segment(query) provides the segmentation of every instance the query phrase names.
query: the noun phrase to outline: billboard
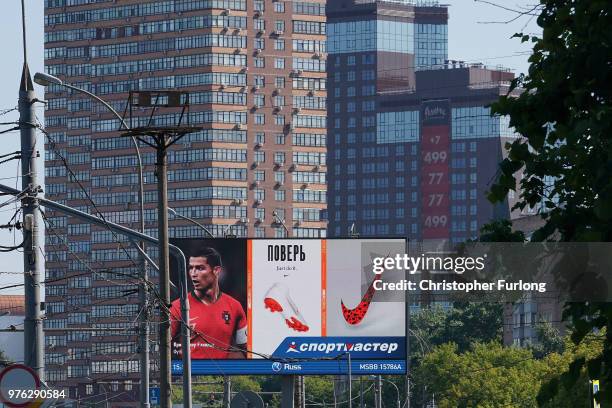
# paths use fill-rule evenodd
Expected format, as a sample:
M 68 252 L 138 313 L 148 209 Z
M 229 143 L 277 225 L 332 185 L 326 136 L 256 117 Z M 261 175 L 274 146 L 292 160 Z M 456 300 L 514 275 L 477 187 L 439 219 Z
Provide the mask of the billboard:
M 432 100 L 423 102 L 421 112 L 422 121 L 421 138 L 421 181 L 422 203 L 421 211 L 422 219 L 422 239 L 442 239 L 450 237 L 450 161 L 451 157 L 450 140 L 451 135 L 450 118 L 451 109 L 449 100 Z
M 372 273 L 372 258 L 405 253 L 405 240 L 399 239 L 173 239 L 172 243 L 182 249 L 187 259 L 190 311 L 192 375 L 240 374 L 348 374 L 348 354 L 351 358 L 351 369 L 354 374 L 402 374 L 406 372 L 406 350 L 405 299 L 401 297 L 390 298 L 387 293 L 374 291 L 373 284 L 383 276 Z M 171 319 L 173 375 L 182 374 L 180 324 L 182 320 L 178 291 L 172 293 Z M 177 265 L 171 263 L 171 281 L 178 287 Z

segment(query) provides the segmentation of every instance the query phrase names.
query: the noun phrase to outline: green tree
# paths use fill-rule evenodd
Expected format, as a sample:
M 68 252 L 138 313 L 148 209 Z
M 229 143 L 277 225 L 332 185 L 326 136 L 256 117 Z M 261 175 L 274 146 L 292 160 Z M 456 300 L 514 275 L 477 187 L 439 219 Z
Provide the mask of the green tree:
M 421 365 L 417 370 L 415 390 L 426 390 L 423 402 L 427 402 L 434 396 L 439 408 L 462 407 L 492 407 L 506 406 L 511 407 L 534 406 L 538 388 L 537 373 L 541 370 L 537 367 L 539 363 L 531 358 L 530 350 L 511 348 L 503 348 L 499 343 L 475 344 L 471 350 L 461 354 L 455 344 L 450 343 L 436 347 L 434 351 L 426 356 Z
M 533 353 L 536 358 L 541 358 L 552 353 L 562 354 L 565 348 L 564 340 L 557 329 L 549 322 L 539 322 L 536 327 L 537 343 L 530 347 Z
M 431 347 L 448 343 L 454 343 L 458 346 L 458 350 L 462 352 L 469 349 L 472 343 L 497 341 L 501 342 L 502 331 L 503 305 L 499 303 L 479 302 L 463 302 L 454 304 L 452 308 L 446 310 L 436 305 L 422 309 L 411 316 L 411 353 L 418 361 L 418 356 L 428 351 Z
M 417 395 L 416 401 L 426 404 L 434 396 L 439 408 L 492 408 L 496 407 L 517 408 L 536 406 L 537 397 L 543 384 L 555 377 L 560 370 L 567 370 L 575 359 L 584 359 L 587 363 L 600 353 L 604 335 L 590 337 L 590 345 L 575 346 L 568 341 L 567 350 L 562 354 L 552 353 L 541 359 L 536 359 L 530 350 L 503 346 L 497 342 L 487 343 L 476 343 L 467 351 L 460 353 L 456 344 L 450 343 L 435 347 L 432 352 L 426 355 L 421 364 L 415 371 L 415 385 L 413 389 Z M 585 408 L 589 407 L 588 388 L 588 377 L 584 368 L 578 372 L 574 385 L 543 405 L 547 408 Z
M 309 377 L 305 377 L 305 386 L 307 399 L 307 403 L 312 402 L 312 403 L 325 404 L 329 406 L 333 406 L 334 383 L 331 377 L 307 376 Z
M 492 200 L 504 200 L 509 190 L 515 190 L 517 173 L 521 172 L 519 208 L 543 206 L 546 210 L 542 215 L 545 225 L 533 234 L 533 241 L 556 239 L 563 241 L 612 241 L 612 235 L 612 104 L 612 30 L 612 3 L 608 0 L 541 0 L 537 22 L 543 30 L 541 38 L 518 34 L 523 42 L 532 41 L 534 45 L 528 74 L 517 77 L 512 88 L 522 87 L 523 91 L 518 97 L 504 96 L 493 107 L 494 114 L 509 115 L 511 124 L 522 137 L 508 146 L 508 157 L 500 165 L 500 177 L 489 193 Z M 571 318 L 574 328 L 572 339 L 578 344 L 594 330 L 606 329 L 607 336 L 601 356 L 591 361 L 588 367 L 590 377 L 600 379 L 602 397 L 610 404 L 612 400 L 612 303 L 573 303 L 566 305 L 565 315 Z M 541 395 L 540 402 L 548 401 L 558 390 L 560 382 L 566 389 L 570 388 L 584 365 L 584 360 L 577 360 L 558 382 L 552 382 Z

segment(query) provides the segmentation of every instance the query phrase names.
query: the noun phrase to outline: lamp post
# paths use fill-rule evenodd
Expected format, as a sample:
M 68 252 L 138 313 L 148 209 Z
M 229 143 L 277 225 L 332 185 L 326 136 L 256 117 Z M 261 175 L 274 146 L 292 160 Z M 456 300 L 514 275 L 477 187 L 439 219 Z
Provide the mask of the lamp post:
M 215 238 L 211 231 L 202 224 L 195 220 L 189 217 L 180 214 L 174 209 L 170 207 L 168 207 L 168 212 L 169 212 L 175 216 L 190 222 L 200 228 L 205 232 L 212 238 Z
M 382 399 L 382 389 L 381 385 L 383 381 L 392 385 L 395 389 L 397 393 L 397 408 L 401 408 L 400 396 L 400 392 L 399 389 L 395 383 L 389 380 L 382 378 L 383 377 L 379 375 L 377 376 L 370 376 L 370 378 L 374 379 L 379 382 L 378 390 L 379 394 L 378 397 L 381 401 Z
M 146 293 L 146 284 L 148 280 L 148 276 L 146 262 L 143 257 L 143 262 L 141 274 L 141 282 L 142 288 L 139 292 L 140 312 L 140 375 L 141 379 L 140 386 L 140 393 L 141 407 L 146 408 L 150 407 L 149 400 L 150 366 L 149 357 L 149 352 L 148 301 Z M 56 85 L 84 94 L 105 106 L 120 122 L 123 127 L 130 129 L 125 121 L 111 105 L 96 95 L 84 89 L 65 83 L 60 79 L 54 76 L 44 73 L 39 72 L 34 75 L 34 82 L 42 86 Z M 144 188 L 143 167 L 141 155 L 137 140 L 133 136 L 131 137 L 137 157 L 138 167 L 139 191 L 139 206 L 140 232 L 144 233 L 145 229 L 144 210 Z M 144 253 L 145 247 L 144 242 L 141 242 L 141 248 Z

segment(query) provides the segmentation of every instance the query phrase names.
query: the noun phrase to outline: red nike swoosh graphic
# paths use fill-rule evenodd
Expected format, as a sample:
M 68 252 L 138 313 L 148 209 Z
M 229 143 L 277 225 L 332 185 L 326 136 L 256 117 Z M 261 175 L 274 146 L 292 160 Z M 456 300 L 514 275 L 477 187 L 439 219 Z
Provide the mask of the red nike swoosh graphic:
M 363 296 L 361 302 L 355 308 L 351 309 L 346 307 L 341 299 L 341 305 L 343 316 L 346 322 L 352 325 L 356 325 L 360 323 L 366 315 L 375 292 L 374 285 L 375 282 L 382 279 L 382 274 L 376 274 L 373 279 L 366 292 Z

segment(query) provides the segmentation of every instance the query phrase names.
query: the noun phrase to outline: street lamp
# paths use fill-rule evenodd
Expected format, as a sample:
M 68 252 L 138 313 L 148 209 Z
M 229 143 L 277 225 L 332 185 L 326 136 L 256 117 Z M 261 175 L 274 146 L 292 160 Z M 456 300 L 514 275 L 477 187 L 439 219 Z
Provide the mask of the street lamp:
M 146 284 L 148 280 L 147 268 L 143 258 L 143 265 L 141 275 L 142 283 L 142 289 L 139 293 L 141 310 L 140 316 L 141 326 L 140 346 L 141 352 L 140 366 L 141 383 L 140 392 L 141 406 L 144 408 L 149 408 L 149 349 L 148 340 L 149 336 L 148 319 L 148 308 L 146 294 Z M 63 82 L 60 78 L 41 72 L 37 72 L 34 76 L 33 81 L 42 86 L 57 85 L 86 95 L 104 105 L 120 122 L 124 128 L 129 129 L 128 125 L 118 112 L 106 101 L 94 94 L 86 90 Z M 143 165 L 140 150 L 136 138 L 132 136 L 132 140 L 136 154 L 138 163 L 140 232 L 144 234 L 145 230 L 144 209 L 144 188 Z M 141 242 L 141 248 L 144 253 L 145 247 L 144 242 Z
M 371 375 L 370 378 L 373 379 L 386 382 L 392 385 L 395 389 L 397 393 L 397 408 L 401 408 L 400 397 L 400 393 L 399 389 L 395 383 L 389 380 L 382 378 L 382 376 L 378 375 L 379 376 Z M 382 397 L 382 387 L 380 387 L 379 392 Z
M 212 232 L 208 229 L 202 224 L 195 220 L 191 218 L 180 214 L 174 209 L 170 207 L 168 207 L 168 212 L 169 212 L 175 216 L 188 221 L 192 223 L 200 228 L 208 234 L 211 238 L 215 238 L 215 236 L 211 233 Z

